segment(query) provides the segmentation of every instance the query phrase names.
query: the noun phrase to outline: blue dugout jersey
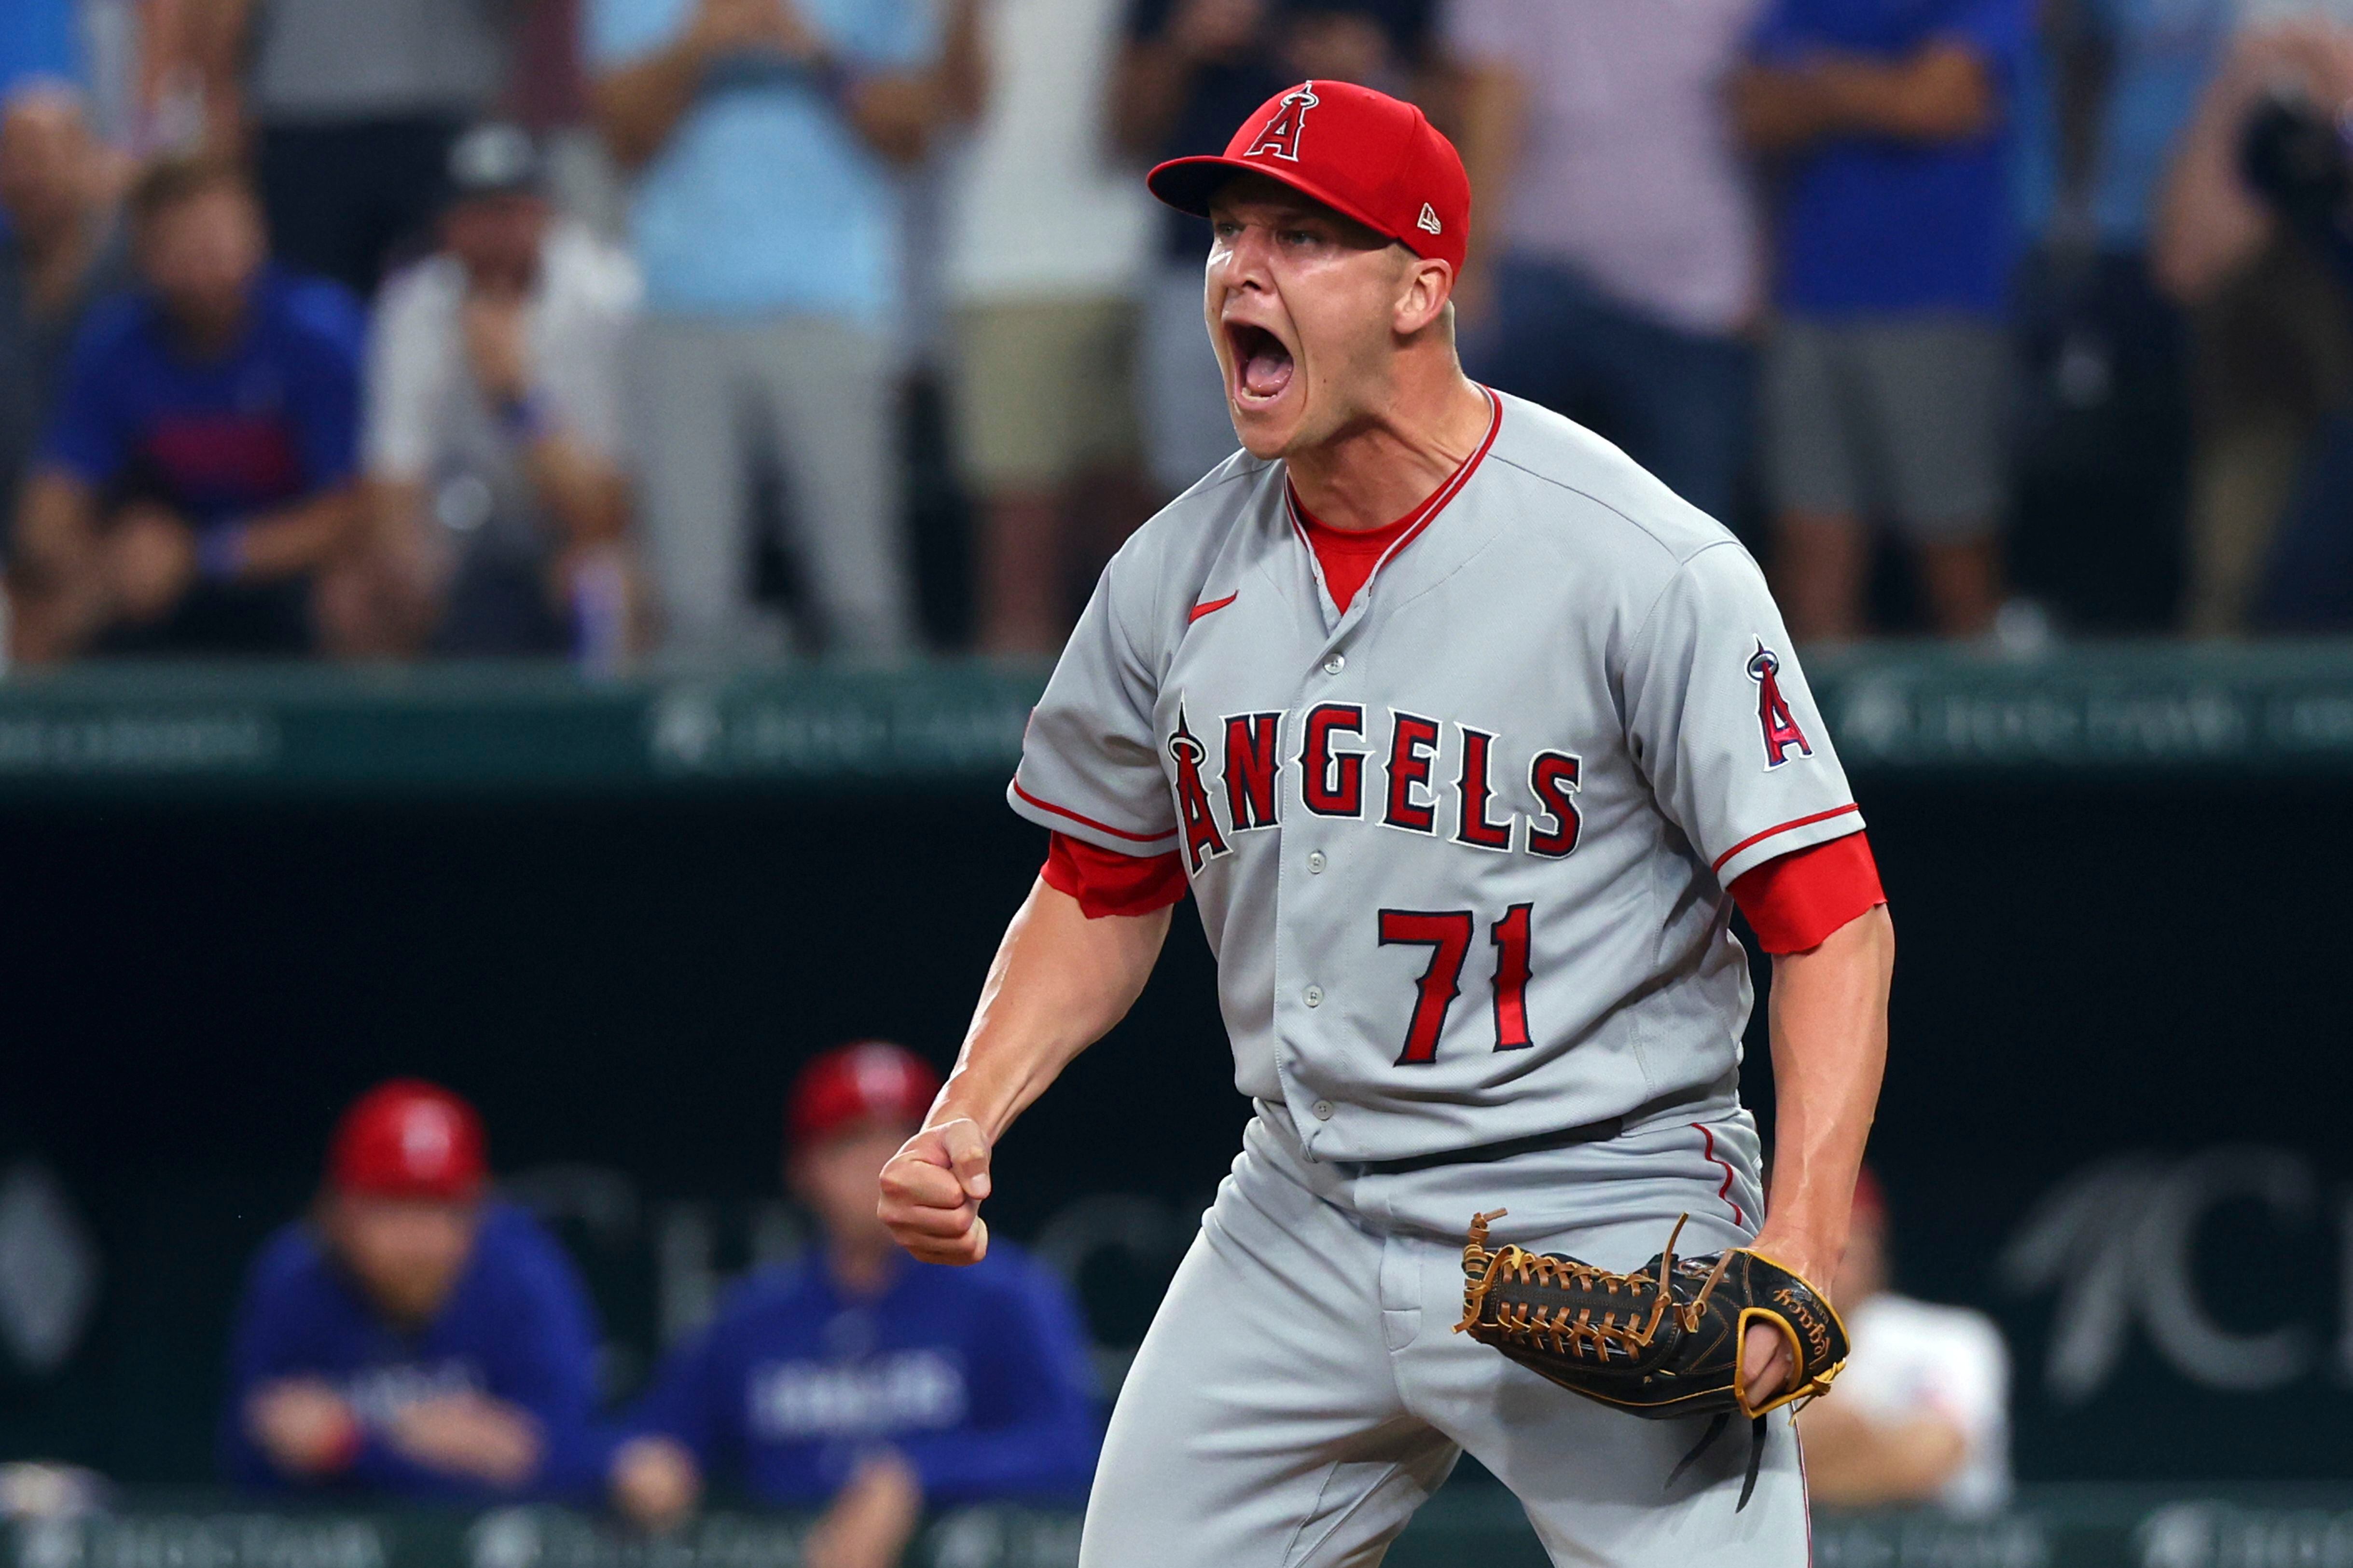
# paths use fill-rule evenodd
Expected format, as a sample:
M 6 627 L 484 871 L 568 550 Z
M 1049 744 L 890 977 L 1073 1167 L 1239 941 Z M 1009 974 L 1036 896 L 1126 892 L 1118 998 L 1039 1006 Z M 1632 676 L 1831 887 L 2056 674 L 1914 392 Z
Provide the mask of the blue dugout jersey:
M 280 1473 L 248 1436 L 243 1416 L 248 1399 L 260 1386 L 287 1377 L 319 1377 L 335 1387 L 355 1410 L 366 1435 L 351 1469 L 322 1484 L 329 1489 L 425 1500 L 480 1501 L 508 1495 L 488 1486 L 422 1468 L 393 1449 L 383 1436 L 383 1424 L 405 1404 L 467 1388 L 520 1406 L 538 1420 L 547 1449 L 540 1474 L 524 1490 L 533 1496 L 590 1490 L 597 1484 L 586 1425 L 596 1402 L 594 1313 L 585 1289 L 561 1246 L 522 1210 L 493 1203 L 486 1209 L 464 1274 L 437 1317 L 413 1334 L 390 1326 L 335 1265 L 308 1223 L 290 1224 L 267 1243 L 249 1272 L 235 1330 L 229 1394 L 218 1434 L 221 1468 L 227 1479 L 249 1487 L 277 1490 L 299 1484 Z
M 919 1474 L 928 1502 L 949 1504 L 997 1500 L 1082 1500 L 1091 1479 L 1101 1437 L 1075 1305 L 1060 1283 L 1000 1240 L 979 1265 L 959 1268 L 903 1262 L 884 1293 L 869 1300 L 845 1298 L 819 1261 L 767 1271 L 744 1284 L 712 1326 L 670 1358 L 626 1425 L 631 1433 L 663 1432 L 683 1441 L 718 1479 L 738 1479 L 758 1500 L 779 1505 L 822 1505 L 850 1477 L 864 1456 L 884 1446 L 902 1455 Z

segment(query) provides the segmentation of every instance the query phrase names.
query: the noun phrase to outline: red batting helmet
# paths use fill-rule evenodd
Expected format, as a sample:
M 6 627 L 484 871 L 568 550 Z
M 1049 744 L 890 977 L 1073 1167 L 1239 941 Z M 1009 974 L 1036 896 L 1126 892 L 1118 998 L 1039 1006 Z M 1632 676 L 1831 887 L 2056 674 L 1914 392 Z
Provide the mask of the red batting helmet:
M 489 1174 L 481 1119 L 469 1103 L 444 1088 L 418 1079 L 402 1079 L 380 1084 L 355 1101 L 339 1122 L 330 1147 L 328 1184 L 338 1192 L 464 1202 L 479 1195 Z
M 942 1086 L 939 1075 L 921 1058 L 901 1046 L 877 1039 L 842 1046 L 816 1058 L 799 1074 L 787 1104 L 787 1137 L 792 1147 L 804 1148 L 849 1124 L 867 1120 L 919 1123 Z
M 1215 190 L 1240 170 L 1262 174 L 1356 220 L 1423 258 L 1448 260 L 1459 273 L 1467 256 L 1471 185 L 1457 149 L 1413 106 L 1373 89 L 1344 82 L 1310 80 L 1286 89 L 1263 104 L 1231 138 L 1224 154 L 1186 157 L 1160 163 L 1146 175 L 1149 187 L 1163 203 L 1204 217 Z

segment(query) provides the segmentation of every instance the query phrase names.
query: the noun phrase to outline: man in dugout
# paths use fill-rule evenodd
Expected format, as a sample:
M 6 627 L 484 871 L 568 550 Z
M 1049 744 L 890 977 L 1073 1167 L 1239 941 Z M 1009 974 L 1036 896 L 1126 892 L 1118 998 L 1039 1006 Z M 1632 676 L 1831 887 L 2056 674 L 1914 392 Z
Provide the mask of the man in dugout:
M 238 1485 L 269 1491 L 471 1502 L 560 1494 L 567 1479 L 594 1474 L 585 1446 L 595 1395 L 593 1310 L 561 1246 L 524 1213 L 486 1196 L 488 1169 L 481 1122 L 472 1108 L 446 1089 L 401 1079 L 374 1088 L 347 1110 L 332 1141 L 325 1183 L 312 1214 L 274 1235 L 252 1266 L 239 1310 L 219 1447 L 224 1474 Z
M 1091 1479 L 1101 1436 L 1076 1307 L 1060 1282 L 1001 1242 L 970 1269 L 918 1264 L 898 1250 L 876 1215 L 881 1168 L 919 1125 L 941 1082 L 929 1066 L 902 1047 L 869 1040 L 818 1057 L 803 1071 L 789 1100 L 787 1184 L 815 1217 L 820 1239 L 803 1259 L 748 1279 L 707 1331 L 672 1354 L 628 1419 L 610 1470 L 615 1504 L 640 1525 L 662 1529 L 690 1513 L 709 1477 L 724 1476 L 765 1505 L 825 1508 L 806 1560 L 827 1568 L 886 1568 L 897 1563 L 927 1506 L 994 1500 L 1082 1501 Z

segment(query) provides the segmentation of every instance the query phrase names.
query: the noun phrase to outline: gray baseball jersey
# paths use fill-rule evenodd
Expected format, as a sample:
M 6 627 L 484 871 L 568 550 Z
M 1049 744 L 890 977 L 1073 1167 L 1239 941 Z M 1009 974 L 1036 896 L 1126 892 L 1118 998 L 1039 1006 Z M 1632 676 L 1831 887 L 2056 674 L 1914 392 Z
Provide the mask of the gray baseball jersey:
M 1032 718 L 1008 800 L 1029 819 L 1109 850 L 1182 856 L 1213 952 L 1241 1092 L 1286 1106 L 1312 1160 L 1387 1160 L 1447 1152 L 1655 1110 L 1682 1121 L 1732 1104 L 1751 990 L 1724 889 L 1755 865 L 1861 828 L 1862 822 L 1758 568 L 1732 536 L 1599 437 L 1531 403 L 1495 395 L 1487 440 L 1382 559 L 1345 615 L 1334 609 L 1280 463 L 1237 454 L 1138 531 L 1108 566 Z

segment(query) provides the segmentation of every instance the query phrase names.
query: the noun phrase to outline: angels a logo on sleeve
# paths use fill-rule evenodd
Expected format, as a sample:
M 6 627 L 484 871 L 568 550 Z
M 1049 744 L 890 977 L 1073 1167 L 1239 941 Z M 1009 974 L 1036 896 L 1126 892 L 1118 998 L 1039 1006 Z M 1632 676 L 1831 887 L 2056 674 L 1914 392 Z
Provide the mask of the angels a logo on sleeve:
M 1229 847 L 1219 831 L 1199 771 L 1207 756 L 1206 747 L 1189 731 L 1183 708 L 1180 704 L 1176 727 L 1166 743 L 1176 768 L 1174 784 L 1190 870 L 1198 873 L 1207 861 L 1227 853 Z
M 1749 678 L 1759 685 L 1758 720 L 1766 753 L 1766 767 L 1769 770 L 1788 762 L 1792 749 L 1800 756 L 1811 757 L 1811 747 L 1793 715 L 1778 684 L 1779 657 L 1758 639 L 1756 651 L 1745 666 Z
M 1290 162 L 1297 162 L 1306 112 L 1320 103 L 1310 81 L 1286 95 L 1281 101 L 1277 115 L 1262 129 L 1242 156 L 1249 157 L 1270 155 Z

